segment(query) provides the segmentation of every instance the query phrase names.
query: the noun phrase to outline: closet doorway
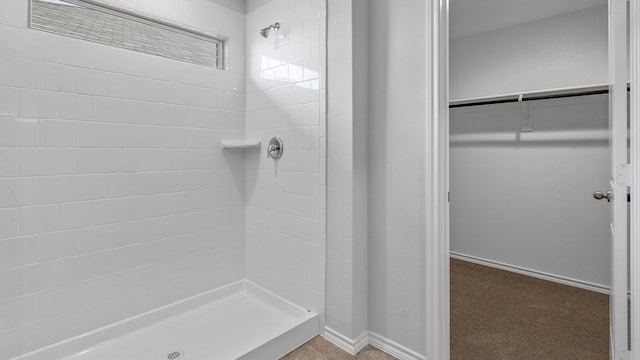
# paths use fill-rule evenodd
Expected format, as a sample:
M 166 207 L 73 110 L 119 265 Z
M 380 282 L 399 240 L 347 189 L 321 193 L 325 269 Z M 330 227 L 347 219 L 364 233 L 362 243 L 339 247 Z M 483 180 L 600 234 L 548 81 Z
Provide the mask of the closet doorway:
M 627 239 L 627 186 L 619 164 L 628 163 L 626 48 L 617 53 L 609 51 L 612 41 L 626 40 L 626 25 L 624 36 L 616 37 L 617 27 L 610 27 L 609 3 L 605 0 L 554 0 L 534 1 L 494 0 L 450 0 L 449 85 L 450 287 L 451 360 L 514 359 L 607 359 L 615 348 L 618 360 L 628 349 L 627 263 L 611 259 L 627 259 L 628 242 L 612 242 L 612 232 Z M 614 5 L 611 17 L 626 23 L 626 10 Z M 608 191 L 619 194 L 615 201 Z M 611 328 L 617 335 L 610 339 Z M 619 296 L 608 296 L 614 290 Z M 611 178 L 616 171 L 621 177 Z

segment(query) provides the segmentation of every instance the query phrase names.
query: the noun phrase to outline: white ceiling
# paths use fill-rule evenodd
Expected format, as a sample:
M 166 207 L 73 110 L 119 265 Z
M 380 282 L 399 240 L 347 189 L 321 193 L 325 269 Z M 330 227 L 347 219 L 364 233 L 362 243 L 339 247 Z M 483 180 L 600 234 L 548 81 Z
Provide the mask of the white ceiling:
M 269 2 L 271 0 L 210 0 L 220 5 L 243 13 L 247 13 L 252 11 L 261 6 Z
M 450 38 L 458 38 L 541 19 L 592 7 L 607 4 L 607 0 L 450 0 Z
M 245 0 L 246 2 L 246 12 L 250 12 L 263 5 L 269 1 L 270 0 Z

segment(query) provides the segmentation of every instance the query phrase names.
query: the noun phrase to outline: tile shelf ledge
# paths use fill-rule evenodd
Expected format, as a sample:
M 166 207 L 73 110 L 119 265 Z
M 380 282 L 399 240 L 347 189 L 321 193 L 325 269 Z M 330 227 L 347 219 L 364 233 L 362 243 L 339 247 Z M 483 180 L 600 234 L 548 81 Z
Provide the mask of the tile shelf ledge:
M 259 149 L 262 142 L 255 140 L 221 140 L 222 149 L 236 150 L 240 150 Z

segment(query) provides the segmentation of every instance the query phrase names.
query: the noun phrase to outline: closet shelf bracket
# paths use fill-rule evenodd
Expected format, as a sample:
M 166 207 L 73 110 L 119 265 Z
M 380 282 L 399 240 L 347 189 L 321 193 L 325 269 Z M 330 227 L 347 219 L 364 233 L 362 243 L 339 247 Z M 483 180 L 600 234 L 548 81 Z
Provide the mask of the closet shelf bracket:
M 518 97 L 518 101 L 520 105 L 521 113 L 521 121 L 520 132 L 533 132 L 532 124 L 532 120 L 530 114 L 529 104 L 524 100 L 524 95 L 520 94 Z

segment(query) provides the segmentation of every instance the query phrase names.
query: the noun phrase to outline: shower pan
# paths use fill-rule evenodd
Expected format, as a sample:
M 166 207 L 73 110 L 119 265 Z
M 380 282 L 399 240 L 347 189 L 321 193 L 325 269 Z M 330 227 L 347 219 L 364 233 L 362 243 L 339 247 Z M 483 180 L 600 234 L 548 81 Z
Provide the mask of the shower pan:
M 216 359 L 259 360 L 276 359 L 318 334 L 318 314 L 307 311 L 248 281 L 240 281 L 220 288 L 97 330 L 73 340 L 64 342 L 17 358 L 18 359 L 109 360 L 114 358 L 144 360 L 173 359 L 207 359 L 214 355 Z
M 246 9 L 230 3 L 188 1 L 188 14 L 180 1 L 163 5 L 141 0 L 113 1 L 75 0 L 14 0 L 0 2 L 0 33 L 9 35 L 0 43 L 0 122 L 5 136 L 0 136 L 0 322 L 0 358 L 13 360 L 190 359 L 277 359 L 319 333 L 323 325 L 325 257 L 324 214 L 324 131 L 320 131 L 325 78 L 326 1 L 263 1 L 259 7 Z M 264 41 L 276 33 L 277 41 Z

